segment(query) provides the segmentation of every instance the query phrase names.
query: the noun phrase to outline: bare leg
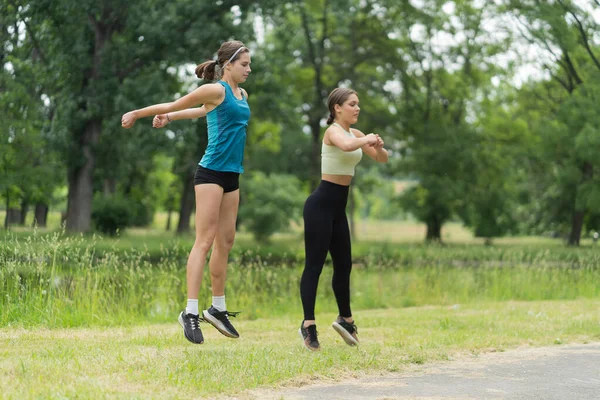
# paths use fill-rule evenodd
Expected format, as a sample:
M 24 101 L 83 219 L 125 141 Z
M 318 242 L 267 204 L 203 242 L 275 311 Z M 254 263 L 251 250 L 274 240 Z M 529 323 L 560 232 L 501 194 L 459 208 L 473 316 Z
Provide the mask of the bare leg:
M 212 292 L 213 296 L 223 296 L 225 293 L 225 286 L 227 271 L 227 265 L 229 253 L 233 245 L 236 231 L 236 222 L 239 204 L 239 189 L 232 192 L 224 193 L 220 209 L 220 217 L 218 223 L 214 244 L 209 263 L 209 267 L 211 275 Z
M 189 299 L 197 299 L 201 285 L 203 272 L 207 254 L 214 240 L 216 233 L 220 216 L 221 203 L 223 198 L 223 189 L 219 186 L 215 184 L 202 184 L 195 186 L 196 205 L 195 224 L 196 238 L 192 249 L 189 255 L 187 263 L 187 295 Z

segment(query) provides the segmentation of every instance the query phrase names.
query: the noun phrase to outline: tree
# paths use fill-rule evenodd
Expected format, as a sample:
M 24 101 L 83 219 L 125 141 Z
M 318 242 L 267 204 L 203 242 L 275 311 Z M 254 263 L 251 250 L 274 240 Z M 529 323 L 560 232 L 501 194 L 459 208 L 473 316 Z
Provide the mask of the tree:
M 252 173 L 250 177 L 242 181 L 243 190 L 246 195 L 240 205 L 240 217 L 258 242 L 264 243 L 268 241 L 271 235 L 288 229 L 291 221 L 297 221 L 301 215 L 305 195 L 301 189 L 297 178 L 288 175 L 276 174 L 267 175 L 258 171 Z
M 308 151 L 300 151 L 303 156 L 308 156 L 309 164 L 308 176 L 311 188 L 315 188 L 319 176 L 321 137 L 328 114 L 326 100 L 329 92 L 340 85 L 351 87 L 358 91 L 364 109 L 359 128 L 368 132 L 377 131 L 385 136 L 384 128 L 391 118 L 389 97 L 384 88 L 388 73 L 393 67 L 393 60 L 397 59 L 395 40 L 388 38 L 386 29 L 392 24 L 383 18 L 369 16 L 377 6 L 371 2 L 327 0 L 289 2 L 275 10 L 267 21 L 270 28 L 266 37 L 265 51 L 271 67 L 272 75 L 281 77 L 278 84 L 284 89 L 283 95 L 289 108 L 282 110 L 289 119 L 297 121 L 299 115 L 303 125 L 294 128 L 297 135 L 306 135 L 311 139 Z M 392 126 L 388 126 L 389 132 L 398 133 Z
M 18 23 L 19 7 L 11 1 L 2 1 L 0 5 L 0 40 L 3 49 L 0 55 L 0 63 L 3 67 L 0 73 L 0 111 L 4 117 L 0 132 L 0 169 L 3 173 L 3 178 L 0 184 L 0 197 L 4 197 L 7 211 L 5 222 L 5 228 L 11 223 L 24 224 L 30 204 L 36 204 L 36 213 L 34 223 L 45 227 L 45 218 L 53 190 L 58 183 L 61 170 L 54 151 L 48 144 L 47 135 L 54 111 L 43 100 L 44 90 L 52 85 L 45 76 L 39 76 L 38 71 L 43 61 L 43 56 L 31 41 L 23 37 L 25 27 Z
M 591 211 L 593 202 L 597 197 L 597 183 L 594 176 L 594 167 L 597 163 L 588 146 L 597 144 L 598 133 L 594 127 L 595 116 L 578 107 L 588 107 L 594 104 L 597 88 L 597 78 L 600 71 L 600 62 L 591 38 L 600 26 L 577 2 L 564 0 L 548 3 L 535 0 L 517 2 L 512 0 L 506 2 L 505 7 L 520 25 L 522 37 L 528 42 L 546 50 L 547 57 L 539 62 L 549 75 L 567 95 L 557 94 L 555 90 L 547 93 L 546 102 L 551 104 L 553 117 L 549 118 L 550 128 L 539 131 L 543 141 L 548 147 L 546 154 L 556 161 L 549 163 L 555 166 L 552 170 L 556 184 L 546 186 L 547 191 L 556 190 L 554 198 L 570 212 L 570 231 L 568 241 L 570 245 L 578 245 L 586 214 Z
M 405 64 L 399 79 L 403 87 L 398 96 L 401 124 L 407 132 L 407 138 L 402 149 L 403 160 L 399 166 L 402 172 L 418 181 L 417 185 L 405 192 L 403 203 L 416 217 L 427 225 L 426 241 L 441 241 L 442 225 L 465 205 L 477 165 L 477 155 L 482 149 L 478 144 L 481 140 L 472 123 L 476 106 L 490 84 L 490 77 L 500 73 L 498 67 L 494 65 L 494 56 L 507 49 L 503 38 L 495 38 L 484 26 L 491 17 L 489 4 L 481 3 L 478 7 L 472 1 L 458 1 L 453 3 L 453 10 L 447 9 L 444 1 L 434 1 L 415 7 L 405 1 L 396 17 L 405 20 L 394 33 L 405 42 L 403 56 Z M 454 37 L 450 44 L 443 46 L 438 43 L 444 35 Z
M 15 2 L 19 10 L 17 21 L 25 26 L 28 39 L 33 43 L 44 61 L 43 73 L 58 83 L 47 94 L 57 114 L 52 131 L 55 141 L 61 144 L 67 166 L 69 190 L 67 212 L 67 229 L 73 231 L 89 231 L 92 199 L 95 190 L 94 171 L 98 164 L 97 149 L 104 134 L 119 131 L 119 116 L 125 111 L 146 103 L 164 101 L 171 83 L 178 78 L 168 73 L 169 67 L 200 58 L 211 58 L 213 53 L 205 50 L 204 54 L 198 54 L 198 49 L 212 49 L 239 29 L 235 25 L 236 18 L 231 14 L 235 2 L 203 3 L 184 1 L 171 3 L 158 9 L 152 0 L 141 0 L 125 3 L 108 0 L 99 1 L 42 0 Z M 250 5 L 245 2 L 236 8 L 243 11 Z M 143 129 L 143 124 L 138 124 L 137 133 Z M 142 155 L 151 159 L 151 155 Z

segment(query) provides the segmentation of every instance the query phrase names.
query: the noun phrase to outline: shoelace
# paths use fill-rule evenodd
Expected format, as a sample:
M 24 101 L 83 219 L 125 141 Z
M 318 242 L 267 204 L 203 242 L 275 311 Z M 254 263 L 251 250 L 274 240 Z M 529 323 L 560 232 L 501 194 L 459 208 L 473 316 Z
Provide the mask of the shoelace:
M 224 316 L 227 320 L 229 320 L 229 316 L 233 317 L 237 317 L 241 312 L 237 312 L 223 311 L 219 311 L 218 310 L 217 315 L 221 316 L 220 315 Z
M 207 322 L 206 321 L 204 318 L 197 316 L 192 315 L 192 316 L 187 319 L 191 320 L 190 324 L 193 331 L 194 330 L 199 329 L 199 323 L 203 322 Z
M 308 336 L 310 341 L 317 341 L 318 333 L 316 329 L 316 325 L 310 325 L 310 326 L 306 328 L 308 332 Z
M 357 335 L 358 331 L 356 325 L 353 323 L 349 323 L 343 320 L 339 323 L 343 326 L 351 333 L 356 333 Z M 351 328 L 352 330 L 351 332 L 348 328 Z

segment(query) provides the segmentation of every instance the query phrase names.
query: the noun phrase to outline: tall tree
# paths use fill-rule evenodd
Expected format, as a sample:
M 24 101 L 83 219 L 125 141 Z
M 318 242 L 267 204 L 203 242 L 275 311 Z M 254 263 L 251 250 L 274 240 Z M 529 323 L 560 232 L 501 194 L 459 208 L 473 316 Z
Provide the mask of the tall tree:
M 52 108 L 44 101 L 44 91 L 54 84 L 47 77 L 39 73 L 40 67 L 44 61 L 44 55 L 38 50 L 33 41 L 25 35 L 26 26 L 19 21 L 20 8 L 11 1 L 1 1 L 0 6 L 0 64 L 3 68 L 0 72 L 0 110 L 5 119 L 0 129 L 0 169 L 3 173 L 3 178 L 0 182 L 0 196 L 5 198 L 7 211 L 6 226 L 10 221 L 10 217 L 17 216 L 14 222 L 24 224 L 30 204 L 36 204 L 35 223 L 44 226 L 46 213 L 54 187 L 58 184 L 61 169 L 52 148 L 48 146 L 47 133 L 53 114 Z M 15 208 L 20 201 L 20 209 Z
M 278 8 L 267 20 L 269 28 L 265 48 L 268 60 L 274 60 L 270 64 L 273 75 L 280 77 L 280 85 L 285 89 L 286 103 L 293 105 L 284 110 L 288 118 L 297 121 L 300 116 L 302 123 L 302 133 L 294 126 L 297 135 L 307 135 L 310 139 L 309 151 L 301 153 L 307 156 L 310 164 L 309 175 L 310 186 L 314 188 L 318 182 L 320 161 L 320 140 L 328 114 L 326 101 L 329 92 L 340 85 L 352 87 L 358 91 L 365 114 L 370 114 L 371 118 L 362 116 L 358 128 L 367 132 L 376 131 L 384 136 L 382 129 L 390 121 L 389 96 L 383 88 L 393 69 L 393 61 L 398 59 L 394 40 L 387 36 L 390 23 L 386 19 L 371 15 L 378 6 L 372 2 L 327 0 L 292 1 Z M 391 126 L 390 131 L 397 133 Z
M 600 134 L 595 128 L 595 117 L 579 107 L 586 107 L 594 104 L 598 87 L 597 83 L 600 70 L 599 51 L 591 39 L 600 27 L 581 2 L 558 0 L 554 2 L 543 2 L 536 0 L 528 1 L 507 1 L 504 6 L 519 24 L 522 36 L 527 42 L 545 50 L 547 56 L 540 61 L 541 65 L 567 96 L 557 94 L 555 90 L 547 96 L 546 102 L 552 103 L 553 114 L 552 123 L 539 132 L 544 144 L 549 147 L 548 155 L 554 162 L 554 178 L 558 185 L 548 185 L 546 190 L 559 189 L 558 203 L 563 204 L 570 213 L 570 230 L 568 241 L 570 245 L 578 245 L 586 216 L 592 209 L 593 201 L 598 198 L 597 184 L 594 172 L 597 168 L 597 163 L 588 146 L 596 143 Z
M 119 131 L 119 115 L 128 109 L 152 102 L 164 101 L 169 84 L 174 78 L 169 78 L 168 68 L 185 62 L 212 57 L 212 49 L 237 30 L 232 10 L 236 2 L 202 3 L 187 1 L 173 2 L 160 7 L 152 0 L 141 0 L 125 3 L 112 0 L 97 1 L 43 0 L 33 2 L 14 0 L 19 9 L 18 22 L 26 27 L 26 33 L 45 61 L 43 72 L 61 84 L 47 94 L 56 109 L 57 117 L 52 129 L 58 143 L 62 143 L 67 163 L 69 188 L 67 212 L 67 229 L 74 231 L 86 231 L 90 229 L 91 206 L 94 190 L 94 171 L 99 162 L 96 151 L 104 132 Z M 248 7 L 247 2 L 237 8 Z M 139 124 L 138 130 L 144 129 L 143 124 Z
M 427 225 L 426 241 L 441 241 L 441 228 L 464 204 L 476 171 L 478 134 L 472 123 L 474 109 L 484 91 L 490 84 L 490 78 L 499 70 L 494 64 L 494 56 L 506 49 L 501 39 L 496 39 L 484 26 L 491 17 L 490 9 L 487 3 L 468 1 L 457 1 L 452 3 L 450 8 L 444 0 L 424 3 L 418 7 L 409 2 L 403 2 L 397 17 L 405 21 L 395 32 L 405 42 L 403 54 L 407 64 L 400 78 L 403 90 L 398 95 L 400 115 L 408 137 L 403 149 L 404 159 L 401 165 L 402 171 L 418 180 L 418 184 L 406 192 L 404 202 L 408 209 Z

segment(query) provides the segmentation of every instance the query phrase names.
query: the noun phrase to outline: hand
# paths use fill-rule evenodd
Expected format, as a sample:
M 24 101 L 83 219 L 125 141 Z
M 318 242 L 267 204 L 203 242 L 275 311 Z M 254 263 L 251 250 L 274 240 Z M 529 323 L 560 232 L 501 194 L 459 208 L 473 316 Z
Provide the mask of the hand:
M 123 115 L 121 120 L 122 126 L 123 128 L 128 129 L 132 127 L 137 119 L 137 117 L 135 111 L 131 111 Z
M 153 118 L 152 125 L 155 128 L 161 128 L 165 126 L 169 123 L 169 121 L 166 115 L 167 114 L 159 114 L 161 115 L 157 115 Z
M 373 146 L 377 149 L 382 149 L 384 146 L 384 142 L 378 134 L 377 136 L 377 143 Z
M 377 143 L 378 137 L 378 136 L 372 133 L 369 134 L 364 137 L 367 139 L 367 143 L 369 146 L 373 146 Z

